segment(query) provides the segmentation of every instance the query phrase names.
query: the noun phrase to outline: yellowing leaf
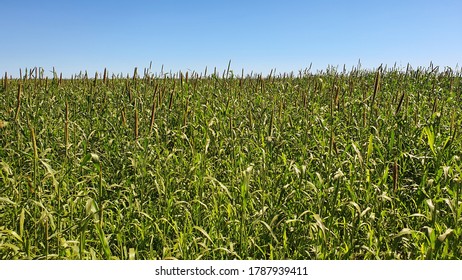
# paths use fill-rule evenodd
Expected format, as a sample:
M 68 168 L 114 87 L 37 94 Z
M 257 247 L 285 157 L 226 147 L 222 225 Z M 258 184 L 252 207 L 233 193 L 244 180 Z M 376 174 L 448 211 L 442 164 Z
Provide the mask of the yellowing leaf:
M 413 231 L 411 229 L 407 228 L 403 228 L 399 233 L 394 236 L 394 238 L 397 238 L 405 235 L 409 235 L 412 234 Z
M 448 236 L 453 232 L 453 229 L 449 228 L 444 232 L 444 233 L 438 236 L 438 240 L 441 242 L 443 242 L 446 238 Z
M 354 142 L 352 142 L 352 146 L 356 153 L 358 157 L 360 163 L 362 166 L 363 160 L 361 153 L 357 147 Z
M 213 241 L 208 234 L 203 228 L 198 226 L 194 226 L 193 228 L 197 230 L 203 234 L 213 245 L 214 242 Z

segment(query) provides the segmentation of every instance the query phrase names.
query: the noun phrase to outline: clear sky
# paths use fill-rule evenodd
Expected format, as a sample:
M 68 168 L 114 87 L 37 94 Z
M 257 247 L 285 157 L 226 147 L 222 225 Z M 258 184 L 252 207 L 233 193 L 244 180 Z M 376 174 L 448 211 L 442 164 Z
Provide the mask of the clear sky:
M 163 64 L 165 70 L 194 70 L 202 73 L 205 67 L 225 69 L 230 59 L 232 69 L 239 74 L 243 67 L 247 73 L 251 71 L 267 73 L 274 68 L 279 72 L 296 71 L 306 68 L 313 62 L 313 69 L 325 69 L 328 65 L 341 67 L 357 65 L 359 58 L 364 69 L 376 67 L 382 63 L 405 67 L 408 62 L 413 66 L 428 66 L 431 60 L 435 65 L 453 67 L 462 65 L 462 0 L 380 0 L 318 1 L 279 0 L 189 1 L 185 0 L 163 1 L 128 1 L 84 0 L 78 1 L 56 0 L 2 0 L 0 4 L 1 15 L 0 20 L 0 75 L 6 71 L 16 77 L 19 73 L 19 68 L 43 67 L 48 74 L 53 66 L 66 77 L 85 69 L 90 73 L 101 72 L 106 66 L 111 73 L 132 73 L 135 66 L 142 70 L 152 62 L 152 73 L 159 72 Z

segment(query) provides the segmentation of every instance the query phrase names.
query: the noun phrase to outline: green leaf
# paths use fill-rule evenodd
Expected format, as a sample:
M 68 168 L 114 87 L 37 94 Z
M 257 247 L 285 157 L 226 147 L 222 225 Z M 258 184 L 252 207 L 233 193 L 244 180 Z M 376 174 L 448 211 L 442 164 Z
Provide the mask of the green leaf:
M 368 147 L 367 151 L 366 162 L 368 162 L 373 151 L 373 136 L 374 135 L 370 134 L 368 142 Z
M 0 202 L 8 203 L 14 205 L 15 205 L 17 204 L 9 199 L 10 198 L 4 197 L 0 197 Z
M 25 210 L 23 207 L 20 214 L 19 223 L 19 234 L 21 237 L 21 239 L 24 235 L 24 228 L 25 214 Z
M 20 250 L 19 247 L 18 247 L 15 245 L 8 243 L 1 243 L 0 245 L 0 249 L 8 248 L 9 249 L 13 250 L 15 253 L 19 251 Z
M 84 158 L 82 159 L 80 165 L 81 163 L 81 166 L 85 165 L 91 158 L 91 154 L 86 154 Z
M 432 127 L 424 127 L 423 132 L 423 134 L 425 134 L 427 138 L 427 142 L 433 154 L 436 155 L 435 146 L 434 148 L 435 140 L 435 135 Z
M 277 243 L 279 242 L 273 231 L 269 225 L 265 222 L 261 220 L 259 222 L 263 224 L 268 230 L 270 233 L 272 237 Z
M 40 160 L 40 161 L 45 168 L 46 170 L 44 177 L 51 177 L 53 185 L 56 189 L 58 186 L 58 182 L 55 177 L 55 174 L 58 173 L 54 170 L 53 169 L 50 164 L 45 161 L 41 159 Z
M 129 258 L 129 260 L 134 260 L 136 259 L 136 255 L 135 250 L 134 248 L 129 248 L 129 254 L 128 252 Z
M 101 223 L 95 223 L 95 227 L 97 231 L 101 244 L 103 248 L 103 251 L 105 259 L 108 260 L 111 258 L 111 252 L 107 238 L 100 224 Z
M 210 237 L 206 231 L 201 227 L 197 226 L 193 226 L 193 228 L 199 231 L 203 235 L 213 244 L 214 244 L 213 240 Z
M 22 242 L 22 239 L 15 231 L 11 230 L 3 230 L 2 232 L 7 234 L 13 237 L 20 242 Z

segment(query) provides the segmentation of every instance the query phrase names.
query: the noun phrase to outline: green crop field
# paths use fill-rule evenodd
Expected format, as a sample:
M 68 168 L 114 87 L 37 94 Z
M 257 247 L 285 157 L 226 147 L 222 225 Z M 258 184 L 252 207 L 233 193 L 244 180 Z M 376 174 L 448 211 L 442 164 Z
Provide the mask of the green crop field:
M 19 79 L 3 74 L 0 84 L 0 259 L 462 259 L 461 138 L 462 96 L 461 71 L 436 67 L 399 69 L 380 66 L 376 69 L 340 71 L 332 68 L 314 73 L 306 70 L 291 74 L 248 75 L 231 71 L 204 73 L 151 74 L 150 70 L 125 77 L 108 75 L 105 71 L 90 77 L 84 73 L 65 80 L 56 75 L 47 79 L 36 68 L 22 72 Z

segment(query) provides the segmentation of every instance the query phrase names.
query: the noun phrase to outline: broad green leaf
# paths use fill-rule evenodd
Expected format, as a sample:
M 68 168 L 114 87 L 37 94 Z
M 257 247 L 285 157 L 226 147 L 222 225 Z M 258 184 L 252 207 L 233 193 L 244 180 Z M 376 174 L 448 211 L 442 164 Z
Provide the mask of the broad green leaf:
M 433 128 L 428 127 L 424 127 L 423 132 L 426 136 L 427 138 L 427 142 L 433 154 L 436 155 L 435 146 L 434 148 L 435 140 L 435 135 L 433 129 Z

